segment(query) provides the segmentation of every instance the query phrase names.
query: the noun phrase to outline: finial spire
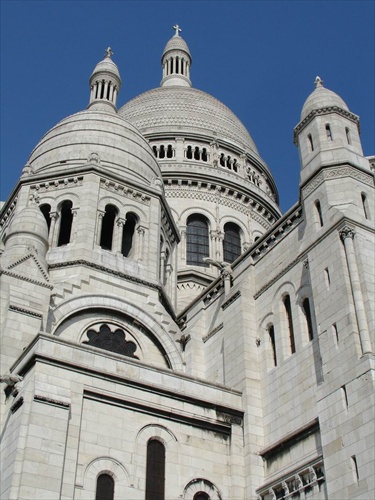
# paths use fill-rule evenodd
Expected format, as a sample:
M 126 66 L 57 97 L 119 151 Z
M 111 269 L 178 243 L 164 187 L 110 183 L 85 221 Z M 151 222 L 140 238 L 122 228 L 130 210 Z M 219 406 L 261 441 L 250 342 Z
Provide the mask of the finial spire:
M 175 29 L 175 35 L 173 35 L 178 37 L 179 36 L 179 32 L 183 31 L 182 30 L 179 26 L 180 25 L 176 24 L 173 27 L 174 31 Z
M 317 76 L 314 83 L 315 84 L 315 88 L 320 87 L 324 86 L 323 85 L 323 80 L 318 76 Z
M 112 58 L 110 57 L 114 54 L 111 48 L 112 47 L 108 47 L 105 52 L 106 52 L 106 56 L 104 57 L 108 58 Z

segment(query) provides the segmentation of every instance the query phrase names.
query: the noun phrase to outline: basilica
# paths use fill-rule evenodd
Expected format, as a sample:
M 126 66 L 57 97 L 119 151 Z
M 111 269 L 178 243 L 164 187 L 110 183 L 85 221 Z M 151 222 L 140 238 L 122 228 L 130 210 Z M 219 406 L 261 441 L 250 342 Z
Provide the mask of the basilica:
M 119 109 L 116 104 L 122 81 L 110 47 L 89 78 L 88 107 L 62 120 L 39 140 L 0 214 L 1 234 L 1 500 L 189 500 L 364 499 L 374 497 L 374 332 L 375 328 L 374 181 L 375 158 L 362 155 L 359 118 L 318 76 L 296 122 L 294 137 L 300 160 L 299 200 L 284 214 L 280 213 L 277 185 L 244 125 L 220 100 L 191 86 L 192 55 L 177 26 L 161 55 L 161 85 L 134 98 Z

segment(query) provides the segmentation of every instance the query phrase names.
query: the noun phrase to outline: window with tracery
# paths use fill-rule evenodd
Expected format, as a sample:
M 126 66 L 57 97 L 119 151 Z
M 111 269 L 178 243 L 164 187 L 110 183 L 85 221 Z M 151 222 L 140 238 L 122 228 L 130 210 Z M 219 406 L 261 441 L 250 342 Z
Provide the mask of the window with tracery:
M 241 247 L 240 228 L 235 224 L 230 222 L 225 224 L 224 229 L 224 238 L 223 242 L 224 260 L 226 262 L 231 263 L 239 257 L 241 253 Z
M 202 260 L 206 257 L 209 257 L 209 228 L 207 219 L 203 216 L 198 214 L 194 214 L 189 217 L 187 221 L 186 237 L 187 241 L 187 264 L 207 267 L 207 264 Z
M 137 347 L 134 341 L 126 340 L 126 335 L 124 330 L 115 326 L 111 328 L 105 322 L 97 329 L 89 329 L 86 334 L 88 339 L 82 343 L 88 345 L 133 358 L 140 359 L 135 354 Z

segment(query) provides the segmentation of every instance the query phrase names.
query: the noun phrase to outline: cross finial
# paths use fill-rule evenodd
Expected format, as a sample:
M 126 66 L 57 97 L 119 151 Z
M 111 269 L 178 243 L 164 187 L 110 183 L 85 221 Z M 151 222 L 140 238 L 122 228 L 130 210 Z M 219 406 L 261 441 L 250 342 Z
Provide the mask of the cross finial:
M 318 76 L 317 76 L 314 83 L 315 83 L 315 87 L 317 88 L 318 87 L 322 87 L 323 85 L 323 80 Z
M 175 36 L 179 36 L 179 32 L 181 32 L 182 31 L 178 24 L 177 24 L 173 26 L 173 28 L 176 32 L 175 31 Z
M 108 58 L 112 58 L 110 57 L 114 54 L 111 48 L 109 46 L 106 50 L 106 57 Z

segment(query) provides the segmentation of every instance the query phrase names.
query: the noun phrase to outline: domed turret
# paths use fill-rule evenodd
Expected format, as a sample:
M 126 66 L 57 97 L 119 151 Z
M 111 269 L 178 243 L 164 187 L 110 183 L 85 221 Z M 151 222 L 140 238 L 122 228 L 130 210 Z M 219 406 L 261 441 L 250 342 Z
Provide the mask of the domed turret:
M 32 252 L 37 252 L 40 262 L 47 269 L 45 258 L 48 248 L 48 226 L 45 218 L 38 206 L 32 205 L 21 210 L 13 219 L 6 235 L 5 240 L 5 249 L 2 258 L 2 263 L 4 267 L 14 262 Z
M 162 57 L 163 78 L 161 82 L 161 86 L 174 86 L 191 87 L 190 74 L 190 67 L 192 63 L 192 60 L 189 49 L 185 41 L 181 38 L 179 34 L 181 30 L 177 24 L 173 27 L 175 30 L 175 34 L 167 43 L 164 49 Z
M 303 106 L 301 113 L 301 120 L 305 119 L 312 111 L 314 111 L 325 108 L 339 108 L 346 111 L 350 111 L 348 107 L 341 97 L 334 92 L 328 89 L 323 86 L 323 82 L 319 76 L 317 76 L 315 82 L 315 89 L 306 100 Z
M 340 158 L 341 162 L 347 161 L 356 164 L 364 165 L 363 154 L 359 134 L 359 117 L 351 112 L 342 98 L 334 92 L 324 87 L 320 77 L 315 78 L 315 89 L 304 103 L 301 114 L 301 121 L 294 129 L 294 139 L 299 148 L 300 158 L 302 171 L 301 176 L 301 183 L 304 184 L 320 166 L 335 164 Z
M 101 110 L 109 110 L 116 111 L 116 104 L 117 96 L 121 86 L 121 80 L 118 68 L 111 58 L 113 52 L 109 46 L 106 50 L 106 55 L 104 59 L 97 64 L 90 78 L 90 85 L 91 91 L 90 96 L 90 100 L 88 108 L 93 108 Z

